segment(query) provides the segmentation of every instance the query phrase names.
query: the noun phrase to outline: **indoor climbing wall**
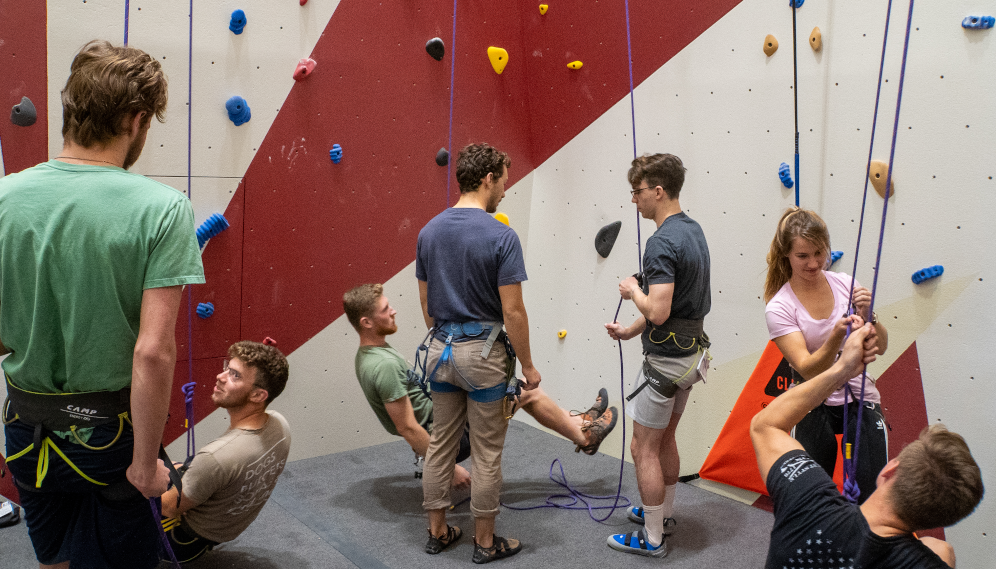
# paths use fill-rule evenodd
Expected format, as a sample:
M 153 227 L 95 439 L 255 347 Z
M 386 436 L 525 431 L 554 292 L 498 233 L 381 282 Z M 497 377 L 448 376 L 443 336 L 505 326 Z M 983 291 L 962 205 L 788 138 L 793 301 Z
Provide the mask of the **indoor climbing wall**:
M 681 204 L 703 227 L 712 248 L 712 310 L 705 325 L 714 343 L 709 383 L 696 386 L 678 433 L 684 474 L 696 473 L 708 458 L 767 342 L 761 295 L 767 250 L 779 215 L 796 197 L 777 175 L 783 161 L 795 178 L 792 12 L 787 3 L 753 0 L 709 2 L 632 0 L 628 22 L 624 2 L 550 3 L 544 15 L 533 2 L 517 1 L 498 9 L 458 1 L 454 43 L 453 2 L 354 1 L 231 1 L 171 3 L 130 1 L 127 40 L 158 58 L 171 80 L 167 124 L 153 126 L 144 155 L 133 169 L 190 194 L 198 224 L 221 212 L 231 225 L 203 248 L 208 284 L 191 287 L 176 327 L 179 357 L 168 439 L 173 456 L 183 455 L 181 385 L 194 378 L 200 444 L 223 432 L 229 421 L 207 399 L 227 346 L 236 340 L 274 338 L 291 361 L 291 383 L 274 405 L 295 429 L 292 460 L 391 441 L 364 403 L 352 370 L 357 337 L 342 315 L 341 294 L 361 282 L 384 281 L 401 329 L 391 343 L 409 358 L 424 335 L 413 264 L 417 231 L 459 194 L 450 170 L 434 162 L 438 149 L 486 140 L 512 154 L 508 195 L 499 208 L 522 238 L 530 280 L 524 284 L 534 355 L 546 391 L 567 408 L 585 409 L 600 386 L 619 404 L 619 356 L 602 327 L 616 313 L 618 280 L 637 271 L 637 220 L 625 175 L 634 153 L 677 153 L 688 168 Z M 912 26 L 894 169 L 896 193 L 889 203 L 876 307 L 890 329 L 890 351 L 870 370 L 879 376 L 895 440 L 909 440 L 921 423 L 941 421 L 967 437 L 990 484 L 996 471 L 996 454 L 985 435 L 993 399 L 992 374 L 978 356 L 993 335 L 993 253 L 982 245 L 993 235 L 992 148 L 996 147 L 992 104 L 993 30 L 962 28 L 965 16 L 984 15 L 973 2 L 918 3 Z M 840 258 L 834 270 L 852 271 L 885 21 L 886 0 L 854 5 L 808 0 L 797 11 L 800 204 L 824 215 Z M 61 147 L 60 94 L 73 54 L 92 37 L 124 42 L 126 2 L 78 2 L 53 9 L 0 0 L 0 90 L 8 107 L 28 96 L 39 115 L 32 126 L 0 125 L 3 164 L 8 174 L 57 155 Z M 888 162 L 908 6 L 894 5 L 873 157 Z M 966 567 L 992 557 L 993 507 L 984 502 L 979 512 L 946 533 Z M 856 277 L 871 287 L 883 202 L 870 190 Z M 593 250 L 598 229 L 621 220 L 620 235 L 607 259 Z M 632 384 L 640 359 L 639 343 L 624 344 L 626 388 Z M 251 109 L 251 120 L 237 126 L 225 107 L 234 96 Z M 912 273 L 943 264 L 943 276 L 914 285 Z M 618 428 L 600 450 L 619 457 L 624 445 Z M 507 50 L 501 75 L 488 60 L 488 46 Z M 753 501 L 758 493 L 706 483 L 740 500 Z M 441 38 L 445 54 L 437 62 L 424 48 L 430 38 Z M 301 57 L 318 63 L 300 82 L 292 77 Z M 630 107 L 627 29 L 631 33 L 634 107 Z M 194 308 L 210 301 L 215 311 L 199 319 Z M 813 28 L 820 28 L 821 50 L 809 47 Z M 619 321 L 631 322 L 637 313 L 625 303 Z M 639 233 L 644 242 L 655 227 L 643 220 Z M 566 442 L 551 449 L 551 459 L 572 449 Z M 779 45 L 769 56 L 763 49 L 770 34 Z M 338 164 L 328 154 L 335 144 L 342 150 Z

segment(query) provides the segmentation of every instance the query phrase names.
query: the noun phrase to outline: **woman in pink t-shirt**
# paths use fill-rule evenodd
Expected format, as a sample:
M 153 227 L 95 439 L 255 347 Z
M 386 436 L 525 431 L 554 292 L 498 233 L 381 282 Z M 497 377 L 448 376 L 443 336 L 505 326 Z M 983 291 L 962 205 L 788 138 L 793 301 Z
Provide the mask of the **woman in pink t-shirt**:
M 848 324 L 859 326 L 869 319 L 875 325 L 880 355 L 886 351 L 888 340 L 887 331 L 873 314 L 868 314 L 871 296 L 868 290 L 855 282 L 851 296 L 852 278 L 844 273 L 828 272 L 830 247 L 829 233 L 823 220 L 812 211 L 791 207 L 783 214 L 767 257 L 768 271 L 765 285 L 766 319 L 769 334 L 793 369 L 794 382 L 805 381 L 828 369 L 835 361 L 845 339 Z M 862 376 L 858 375 L 809 413 L 795 428 L 793 434 L 813 459 L 832 476 L 837 458 L 837 436 L 843 432 L 845 390 L 850 389 L 848 397 L 848 442 L 853 444 L 858 406 L 852 403 L 861 395 Z M 864 384 L 865 409 L 862 414 L 861 438 L 855 477 L 860 490 L 859 502 L 863 502 L 875 489 L 877 476 L 888 460 L 888 428 L 882 412 L 875 378 L 867 374 Z M 855 316 L 847 317 L 853 300 Z

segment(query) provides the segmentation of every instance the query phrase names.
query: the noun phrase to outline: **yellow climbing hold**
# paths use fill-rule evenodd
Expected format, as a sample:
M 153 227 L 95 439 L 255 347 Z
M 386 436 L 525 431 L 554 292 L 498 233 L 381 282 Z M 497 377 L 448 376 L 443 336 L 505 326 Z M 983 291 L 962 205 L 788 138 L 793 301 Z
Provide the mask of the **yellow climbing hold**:
M 494 218 L 507 226 L 509 226 L 509 219 L 508 217 L 505 213 L 499 212 L 495 214 Z
M 487 53 L 493 67 L 497 74 L 501 74 L 503 71 L 508 61 L 508 52 L 502 48 L 492 46 L 488 48 Z
M 546 4 L 540 4 L 539 7 L 539 11 L 541 15 L 545 15 L 548 9 L 548 5 Z
M 563 329 L 558 332 L 558 337 L 559 339 L 563 339 L 566 337 L 567 333 L 566 329 Z
M 579 61 L 574 61 L 568 64 L 567 66 L 572 69 L 576 69 L 575 70 L 579 69 L 583 66 L 583 62 Z

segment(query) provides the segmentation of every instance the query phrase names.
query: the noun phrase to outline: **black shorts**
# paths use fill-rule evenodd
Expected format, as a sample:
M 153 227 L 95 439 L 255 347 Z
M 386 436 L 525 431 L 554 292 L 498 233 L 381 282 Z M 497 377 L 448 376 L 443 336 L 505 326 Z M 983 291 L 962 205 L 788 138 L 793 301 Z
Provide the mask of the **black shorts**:
M 97 485 L 85 479 L 47 444 L 48 468 L 40 488 L 35 488 L 40 449 L 35 448 L 12 460 L 8 459 L 7 466 L 17 483 L 29 535 L 40 564 L 55 564 L 70 560 L 73 569 L 92 568 L 140 569 L 157 567 L 160 556 L 160 540 L 149 502 L 126 480 L 125 473 L 132 461 L 133 437 L 131 429 L 126 426 L 117 441 L 107 449 L 94 452 L 51 433 L 48 438 L 83 474 L 108 486 Z M 7 457 L 15 456 L 33 444 L 34 428 L 15 420 L 5 427 Z M 87 444 L 99 448 L 113 441 L 119 430 L 118 423 L 96 427 Z

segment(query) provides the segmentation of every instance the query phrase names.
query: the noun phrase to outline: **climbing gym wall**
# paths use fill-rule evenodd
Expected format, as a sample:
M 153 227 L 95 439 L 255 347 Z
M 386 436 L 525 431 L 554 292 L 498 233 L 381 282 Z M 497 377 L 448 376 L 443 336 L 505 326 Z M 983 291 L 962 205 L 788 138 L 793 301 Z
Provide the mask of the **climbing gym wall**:
M 273 404 L 294 426 L 293 460 L 391 441 L 364 403 L 352 370 L 357 337 L 342 315 L 341 294 L 361 282 L 384 281 L 401 329 L 391 342 L 408 358 L 424 334 L 413 265 L 416 234 L 430 218 L 457 199 L 452 172 L 434 162 L 438 149 L 486 140 L 510 152 L 513 163 L 507 195 L 500 207 L 522 239 L 530 279 L 524 285 L 534 356 L 546 391 L 567 408 L 586 409 L 599 386 L 609 387 L 613 404 L 619 405 L 619 352 L 602 327 L 616 313 L 618 280 L 637 271 L 637 219 L 625 175 L 634 153 L 673 152 L 688 168 L 682 207 L 702 225 L 711 246 L 713 308 L 705 325 L 715 345 L 708 383 L 696 385 L 678 433 L 684 474 L 697 472 L 710 454 L 767 341 L 761 296 L 766 252 L 778 218 L 796 195 L 779 181 L 779 164 L 791 164 L 802 206 L 817 210 L 829 223 L 834 249 L 845 252 L 833 269 L 852 271 L 887 4 L 881 0 L 854 5 L 810 0 L 797 10 L 798 89 L 793 88 L 792 11 L 784 1 L 630 1 L 629 27 L 624 2 L 552 3 L 544 15 L 533 2 L 517 1 L 499 9 L 458 1 L 454 41 L 453 2 L 229 1 L 183 3 L 130 1 L 60 3 L 57 10 L 0 0 L 0 90 L 8 107 L 29 96 L 39 115 L 34 126 L 0 125 L 5 172 L 12 173 L 56 155 L 61 147 L 61 90 L 74 52 L 94 36 L 122 44 L 127 27 L 128 43 L 146 50 L 164 65 L 171 84 L 167 124 L 153 126 L 144 155 L 133 169 L 190 194 L 198 224 L 221 212 L 231 225 L 206 243 L 203 255 L 208 282 L 191 288 L 177 325 L 179 359 L 167 441 L 174 456 L 183 455 L 181 384 L 196 380 L 195 406 L 200 444 L 225 431 L 228 418 L 207 399 L 228 345 L 236 340 L 272 337 L 291 360 L 292 377 L 285 393 Z M 896 193 L 889 204 L 875 306 L 890 330 L 890 351 L 870 368 L 880 378 L 888 420 L 908 439 L 918 423 L 942 421 L 966 437 L 991 486 L 996 458 L 983 429 L 990 422 L 993 375 L 978 356 L 993 336 L 993 253 L 982 245 L 993 236 L 993 81 L 993 30 L 962 28 L 962 19 L 985 8 L 971 2 L 919 3 L 914 12 L 894 167 Z M 888 162 L 907 6 L 893 6 L 873 157 Z M 989 540 L 996 513 L 985 501 L 978 513 L 947 532 L 965 566 L 980 566 L 996 552 Z M 883 202 L 870 191 L 856 277 L 871 287 Z M 594 252 L 597 229 L 617 220 L 623 227 L 607 259 Z M 641 356 L 637 340 L 624 343 L 626 385 L 631 387 Z M 252 118 L 237 127 L 225 108 L 231 97 L 243 97 Z M 499 76 L 486 56 L 490 45 L 507 50 L 507 63 Z M 794 168 L 794 94 L 798 90 L 800 173 Z M 913 285 L 913 272 L 943 264 L 944 276 Z M 615 430 L 600 451 L 620 457 L 623 429 Z M 292 76 L 302 57 L 318 62 L 311 74 L 297 82 Z M 425 43 L 438 36 L 446 48 L 440 62 L 426 54 Z M 631 33 L 634 90 L 631 109 L 626 30 Z M 713 484 L 712 488 L 749 501 L 758 494 Z M 807 43 L 814 28 L 821 29 L 822 49 L 815 52 Z M 761 48 L 770 33 L 780 45 L 769 57 Z M 203 320 L 193 310 L 209 301 L 215 312 Z M 624 303 L 619 320 L 636 319 L 631 303 Z M 644 242 L 655 227 L 643 220 L 639 231 Z M 239 30 L 233 11 L 244 10 L 245 26 Z M 337 143 L 343 152 L 337 164 L 328 155 Z M 551 460 L 572 445 L 551 445 Z

